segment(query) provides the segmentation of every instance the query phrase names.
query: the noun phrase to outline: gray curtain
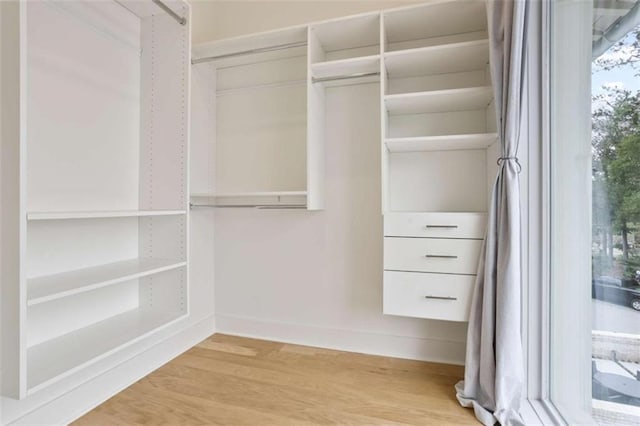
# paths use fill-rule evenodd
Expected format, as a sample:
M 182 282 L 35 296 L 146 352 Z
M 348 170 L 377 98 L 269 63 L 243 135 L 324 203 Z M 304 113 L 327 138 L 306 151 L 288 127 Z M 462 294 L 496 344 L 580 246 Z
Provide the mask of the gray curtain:
M 523 424 L 519 411 L 524 379 L 521 333 L 521 278 L 519 164 L 517 157 L 525 91 L 525 59 L 528 0 L 488 0 L 487 5 L 490 61 L 501 156 L 488 214 L 487 230 L 479 263 L 468 328 L 465 377 L 456 387 L 458 400 L 464 406 L 473 407 L 477 418 L 485 425 L 492 425 L 497 421 L 503 425 L 516 425 Z

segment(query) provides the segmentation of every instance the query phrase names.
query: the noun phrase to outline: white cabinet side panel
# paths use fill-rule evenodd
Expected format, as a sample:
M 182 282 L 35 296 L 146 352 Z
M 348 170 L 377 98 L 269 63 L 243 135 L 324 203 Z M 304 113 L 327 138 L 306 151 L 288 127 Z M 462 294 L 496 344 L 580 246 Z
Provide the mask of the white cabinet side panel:
M 191 193 L 201 193 L 210 194 L 215 192 L 215 159 L 216 125 L 216 68 L 210 64 L 204 63 L 191 67 L 192 92 L 191 99 L 191 112 L 190 177 L 190 183 Z
M 28 24 L 28 94 L 27 98 L 28 154 L 28 207 L 30 211 L 111 210 L 137 209 L 138 205 L 138 164 L 140 63 L 139 20 L 115 3 L 103 2 L 29 2 L 27 6 Z

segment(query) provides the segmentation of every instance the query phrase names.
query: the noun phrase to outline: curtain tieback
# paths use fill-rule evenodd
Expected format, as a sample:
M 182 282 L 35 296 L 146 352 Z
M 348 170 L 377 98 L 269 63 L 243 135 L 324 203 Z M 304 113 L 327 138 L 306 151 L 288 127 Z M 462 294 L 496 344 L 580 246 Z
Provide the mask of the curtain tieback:
M 497 159 L 497 164 L 501 167 L 503 163 L 508 160 L 512 160 L 515 161 L 516 164 L 518 169 L 518 173 L 520 173 L 522 169 L 521 165 L 519 162 L 519 161 L 518 157 L 514 156 L 510 156 L 512 157 L 501 157 Z

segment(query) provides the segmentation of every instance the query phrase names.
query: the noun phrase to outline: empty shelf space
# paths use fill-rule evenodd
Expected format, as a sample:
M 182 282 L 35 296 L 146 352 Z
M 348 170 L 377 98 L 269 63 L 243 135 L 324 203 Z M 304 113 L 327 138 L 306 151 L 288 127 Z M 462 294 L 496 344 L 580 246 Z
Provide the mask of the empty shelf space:
M 182 215 L 186 214 L 186 210 L 123 210 L 121 211 L 90 211 L 42 212 L 31 212 L 27 213 L 27 220 L 33 221 L 38 220 L 55 220 L 78 219 L 107 218 L 130 217 L 164 216 L 173 215 Z
M 437 112 L 471 110 L 484 108 L 488 106 L 493 97 L 493 92 L 491 87 L 474 87 L 472 88 L 466 88 L 413 93 L 386 95 L 385 100 L 386 108 L 390 114 L 411 114 Z
M 312 75 L 314 79 L 329 79 L 334 78 L 360 75 L 365 74 L 379 73 L 380 59 L 379 55 L 368 56 L 317 63 L 312 65 Z
M 379 13 L 370 13 L 365 15 L 343 18 L 339 18 L 311 25 L 311 35 L 310 42 L 311 62 L 316 63 L 338 59 L 353 58 L 379 53 L 380 34 Z
M 111 263 L 52 275 L 33 278 L 27 280 L 27 305 L 31 306 L 68 296 L 123 282 L 162 272 L 185 266 L 186 262 L 178 260 L 174 260 L 150 258 L 141 258 Z
M 485 32 L 487 27 L 486 18 L 486 11 L 484 2 L 478 1 L 457 1 L 437 1 L 418 6 L 383 12 L 386 38 L 388 50 L 395 50 L 388 47 L 419 41 L 424 43 L 436 39 L 461 37 L 468 33 Z
M 439 136 L 416 137 L 394 138 L 387 138 L 385 141 L 387 148 L 390 152 L 409 152 L 432 151 L 467 150 L 480 149 L 484 149 L 496 142 L 497 134 L 493 133 L 477 134 L 449 135 Z
M 135 309 L 108 319 L 28 348 L 27 359 L 27 393 L 31 394 L 69 375 L 93 362 L 104 358 L 127 345 L 131 344 L 163 326 L 167 325 L 183 316 L 182 312 L 163 313 L 140 309 Z
M 489 44 L 487 39 L 455 43 L 389 52 L 385 53 L 385 65 L 390 78 L 398 78 L 447 73 L 470 71 L 483 69 L 489 61 Z

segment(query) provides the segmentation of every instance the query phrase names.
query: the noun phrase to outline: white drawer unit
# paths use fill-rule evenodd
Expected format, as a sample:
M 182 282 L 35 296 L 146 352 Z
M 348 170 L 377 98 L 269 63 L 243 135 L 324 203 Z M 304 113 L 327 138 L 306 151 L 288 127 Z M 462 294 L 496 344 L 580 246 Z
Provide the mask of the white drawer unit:
M 410 272 L 384 271 L 384 295 L 383 310 L 385 314 L 413 317 L 455 321 L 467 321 L 469 314 L 475 280 L 475 276 L 465 275 L 439 274 Z
M 410 212 L 406 213 L 387 213 L 384 218 L 384 235 L 387 237 L 411 237 L 444 238 L 481 239 L 484 237 L 486 218 L 486 213 L 429 213 Z
M 405 238 L 385 237 L 384 242 L 384 270 L 461 274 L 475 275 L 481 246 L 482 240 L 445 239 L 425 238 Z

